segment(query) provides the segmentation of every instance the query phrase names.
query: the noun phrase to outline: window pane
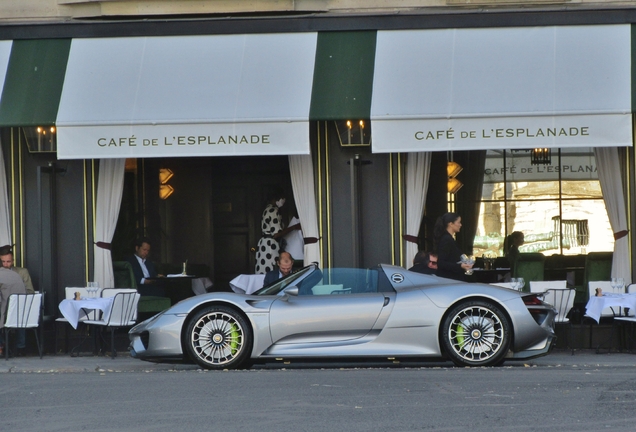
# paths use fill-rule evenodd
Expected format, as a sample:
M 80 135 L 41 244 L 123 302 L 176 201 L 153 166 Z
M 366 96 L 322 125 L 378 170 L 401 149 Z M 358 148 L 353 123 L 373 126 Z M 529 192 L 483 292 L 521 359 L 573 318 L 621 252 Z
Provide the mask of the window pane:
M 600 182 L 597 180 L 585 180 L 581 181 L 562 181 L 562 192 L 563 198 L 597 198 L 602 199 L 602 192 L 600 186 Z
M 559 199 L 559 181 L 533 181 L 531 182 L 510 182 L 508 188 L 509 192 L 508 195 L 508 199 L 520 200 L 545 199 Z
M 517 231 L 523 232 L 525 237 L 525 243 L 519 249 L 521 253 L 539 252 L 548 255 L 555 253 L 560 253 L 559 246 L 559 204 L 558 200 L 551 200 L 547 201 L 521 201 L 513 202 L 508 204 L 508 234 Z
M 563 254 L 569 255 L 578 254 L 584 254 L 594 251 L 613 251 L 614 245 L 613 233 L 609 221 L 603 199 L 597 200 L 566 200 L 562 201 L 563 213 Z
M 567 255 L 584 254 L 593 251 L 613 251 L 614 240 L 602 196 L 593 150 L 589 147 L 568 149 L 552 149 L 551 164 L 531 165 L 531 150 L 489 150 L 487 155 L 479 218 L 473 253 L 478 256 L 485 254 L 504 255 L 503 238 L 514 231 L 523 231 L 526 243 L 519 249 L 523 252 L 538 252 L 548 255 L 563 253 Z

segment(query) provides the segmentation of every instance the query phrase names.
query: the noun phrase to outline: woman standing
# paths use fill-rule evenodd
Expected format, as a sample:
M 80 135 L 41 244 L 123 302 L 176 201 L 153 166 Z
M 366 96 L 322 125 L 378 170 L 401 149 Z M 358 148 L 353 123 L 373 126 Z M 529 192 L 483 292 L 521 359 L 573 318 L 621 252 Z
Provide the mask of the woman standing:
M 452 212 L 448 212 L 437 219 L 433 232 L 438 258 L 438 268 L 436 275 L 441 277 L 465 281 L 466 279 L 464 272 L 472 268 L 474 264 L 460 263 L 462 253 L 456 243 L 455 238 L 455 234 L 459 232 L 461 228 L 461 217 L 457 214 Z
M 520 252 L 519 247 L 524 244 L 525 238 L 524 233 L 519 231 L 515 231 L 505 238 L 504 243 L 504 253 L 508 260 L 510 269 L 510 275 L 514 274 L 514 268 L 515 264 Z
M 280 250 L 278 239 L 284 236 L 295 229 L 301 229 L 301 225 L 298 224 L 285 228 L 279 210 L 285 204 L 285 197 L 283 192 L 279 188 L 268 196 L 268 202 L 263 212 L 261 223 L 262 236 L 258 243 L 256 254 L 255 274 L 264 274 L 270 271 L 274 270 Z
M 515 261 L 519 254 L 519 247 L 523 245 L 525 240 L 524 232 L 519 231 L 515 231 L 504 239 L 504 251 L 505 255 L 511 263 Z

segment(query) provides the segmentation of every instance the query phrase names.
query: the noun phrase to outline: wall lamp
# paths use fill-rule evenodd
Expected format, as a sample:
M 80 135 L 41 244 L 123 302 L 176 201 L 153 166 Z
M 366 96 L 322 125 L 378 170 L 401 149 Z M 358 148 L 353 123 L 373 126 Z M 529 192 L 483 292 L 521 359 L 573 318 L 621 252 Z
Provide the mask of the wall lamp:
M 174 193 L 174 188 L 166 183 L 175 175 L 170 169 L 166 168 L 159 168 L 159 180 L 160 184 L 159 189 L 159 197 L 164 200 L 166 199 Z
M 335 121 L 336 128 L 340 141 L 340 145 L 345 147 L 350 146 L 369 146 L 371 138 L 370 133 L 370 120 L 360 119 L 358 120 L 343 120 Z
M 536 148 L 531 150 L 531 165 L 551 165 L 551 149 L 547 148 Z
M 453 161 L 449 161 L 447 164 L 447 173 L 448 177 L 447 186 L 447 191 L 452 194 L 454 194 L 460 190 L 463 185 L 464 184 L 455 177 L 464 169 L 457 163 Z

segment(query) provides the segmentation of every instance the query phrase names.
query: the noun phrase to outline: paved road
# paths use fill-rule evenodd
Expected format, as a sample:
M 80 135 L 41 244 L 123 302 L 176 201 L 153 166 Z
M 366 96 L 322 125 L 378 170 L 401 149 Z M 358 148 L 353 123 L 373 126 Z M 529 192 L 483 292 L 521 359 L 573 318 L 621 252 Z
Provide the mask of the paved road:
M 72 357 L 68 355 L 44 356 L 41 360 L 38 356 L 30 357 L 11 358 L 7 361 L 0 357 L 0 373 L 20 373 L 93 372 L 135 372 L 184 371 L 196 371 L 201 368 L 193 364 L 150 363 L 132 358 L 125 353 L 120 353 L 115 359 L 101 356 L 92 356 Z M 549 355 L 524 362 L 514 361 L 506 362 L 504 366 L 513 368 L 526 367 L 628 367 L 636 367 L 636 354 L 625 353 L 597 354 L 592 350 L 577 350 L 573 356 L 569 350 L 554 350 Z M 275 369 L 273 370 L 317 367 L 323 369 L 346 367 L 369 367 L 366 363 L 350 364 L 329 364 L 321 363 L 317 364 L 297 363 L 289 364 L 275 363 L 260 365 L 256 365 L 254 369 Z M 393 364 L 387 363 L 373 364 L 373 366 L 402 368 L 407 367 L 438 367 L 453 368 L 452 362 L 429 362 Z
M 203 371 L 192 365 L 156 365 L 125 357 L 115 359 L 90 357 L 72 358 L 65 356 L 0 360 L 0 402 L 3 407 L 20 407 L 2 412 L 2 430 L 20 431 L 131 430 L 149 431 L 166 430 L 283 431 L 372 431 L 463 430 L 480 431 L 526 430 L 585 431 L 592 430 L 633 431 L 636 424 L 636 354 L 595 354 L 591 352 L 554 352 L 547 357 L 497 368 L 457 368 L 448 363 L 411 364 L 390 367 L 338 366 L 308 368 L 303 365 L 264 365 L 248 371 Z

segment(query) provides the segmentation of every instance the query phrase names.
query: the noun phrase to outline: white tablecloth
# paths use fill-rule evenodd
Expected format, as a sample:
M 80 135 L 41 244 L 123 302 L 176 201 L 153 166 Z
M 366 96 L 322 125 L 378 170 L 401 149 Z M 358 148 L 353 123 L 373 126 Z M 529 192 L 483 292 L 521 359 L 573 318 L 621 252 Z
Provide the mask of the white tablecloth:
M 87 311 L 98 310 L 103 311 L 103 318 L 106 319 L 109 317 L 113 303 L 115 297 L 108 297 L 106 298 L 92 298 L 77 300 L 66 299 L 61 302 L 59 306 L 59 310 L 73 328 L 76 329 L 80 318 L 85 317 Z
M 595 296 L 590 298 L 586 306 L 586 315 L 594 319 L 599 322 L 602 313 L 605 308 L 613 307 L 615 312 L 618 313 L 619 308 L 623 309 L 628 308 L 632 311 L 636 311 L 636 294 L 617 294 L 607 293 L 600 297 Z
M 251 294 L 256 291 L 262 288 L 265 275 L 263 274 L 250 275 L 246 274 L 242 274 L 230 281 L 230 286 L 233 291 L 237 293 L 246 294 Z

